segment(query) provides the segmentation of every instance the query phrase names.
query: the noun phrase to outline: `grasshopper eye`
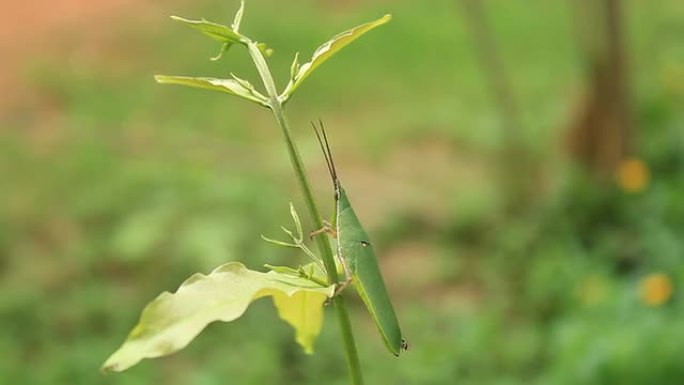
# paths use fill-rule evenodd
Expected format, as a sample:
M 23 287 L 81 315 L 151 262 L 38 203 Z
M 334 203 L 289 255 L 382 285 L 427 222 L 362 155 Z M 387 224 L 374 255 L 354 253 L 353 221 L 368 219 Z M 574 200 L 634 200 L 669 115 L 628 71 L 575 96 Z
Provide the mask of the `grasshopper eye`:
M 362 247 L 366 248 L 371 245 L 370 244 L 370 243 L 365 241 L 360 241 L 360 242 L 362 246 Z

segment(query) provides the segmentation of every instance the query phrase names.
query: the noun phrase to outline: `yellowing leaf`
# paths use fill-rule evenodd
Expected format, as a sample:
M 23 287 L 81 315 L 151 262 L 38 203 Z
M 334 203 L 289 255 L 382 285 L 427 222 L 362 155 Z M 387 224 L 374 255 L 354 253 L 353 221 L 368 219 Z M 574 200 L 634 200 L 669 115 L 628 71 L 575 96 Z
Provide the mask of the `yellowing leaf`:
M 313 344 L 321 329 L 323 319 L 320 315 L 320 302 L 316 299 L 317 293 L 313 293 L 306 291 L 300 291 L 291 296 L 287 296 L 281 293 L 277 293 L 273 295 L 274 306 L 277 308 L 279 316 L 296 329 L 296 341 L 304 350 L 308 354 L 313 354 Z M 285 266 L 279 266 L 265 265 L 272 271 L 274 271 L 283 276 L 307 277 L 305 279 L 325 285 L 325 271 L 317 267 L 317 263 L 311 263 L 295 269 Z M 291 203 L 291 208 L 295 217 L 297 216 Z
M 391 15 L 388 14 L 374 21 L 360 25 L 337 35 L 316 49 L 310 61 L 301 65 L 298 65 L 296 56 L 292 66 L 293 75 L 286 88 L 280 96 L 281 101 L 285 103 L 294 91 L 303 81 L 307 77 L 320 65 L 337 52 L 367 32 L 381 25 L 386 23 L 391 19 Z M 296 73 L 293 72 L 296 68 Z
M 322 303 L 318 299 L 320 294 L 307 291 L 300 291 L 291 296 L 288 296 L 282 293 L 273 293 L 273 300 L 280 317 L 295 328 L 296 332 L 295 340 L 304 350 L 308 354 L 313 354 L 313 345 L 322 327 L 323 318 L 321 314 L 321 307 Z
M 242 263 L 232 262 L 220 266 L 208 275 L 196 274 L 187 279 L 175 293 L 164 292 L 145 307 L 137 324 L 121 347 L 109 357 L 103 365 L 101 370 L 122 371 L 136 364 L 143 359 L 164 356 L 175 352 L 187 346 L 209 323 L 217 321 L 229 322 L 238 318 L 244 313 L 251 302 L 261 297 L 272 296 L 281 318 L 295 328 L 297 340 L 307 352 L 311 352 L 313 343 L 321 329 L 323 313 L 323 303 L 334 294 L 334 286 L 323 287 L 305 278 L 273 272 L 264 273 L 248 270 Z
M 237 78 L 231 79 L 223 79 L 203 77 L 166 76 L 163 75 L 158 75 L 154 77 L 158 83 L 165 84 L 176 84 L 199 88 L 208 89 L 236 95 L 265 107 L 269 107 L 268 99 L 262 94 L 257 91 L 250 83 L 245 80 Z

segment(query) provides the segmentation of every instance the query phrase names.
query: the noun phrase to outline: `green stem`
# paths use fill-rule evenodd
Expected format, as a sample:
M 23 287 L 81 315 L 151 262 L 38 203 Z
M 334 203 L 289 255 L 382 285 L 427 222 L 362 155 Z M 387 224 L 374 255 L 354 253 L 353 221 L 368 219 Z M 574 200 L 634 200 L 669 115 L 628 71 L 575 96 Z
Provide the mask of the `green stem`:
M 348 369 L 352 384 L 362 385 L 363 383 L 361 368 L 355 343 L 351 325 L 344 301 L 344 297 L 341 295 L 334 296 L 334 304 L 338 318 L 340 328 L 344 343 L 345 352 L 347 360 Z
M 324 224 L 315 200 L 301 157 L 292 137 L 288 124 L 282 109 L 282 104 L 278 96 L 274 81 L 263 55 L 254 42 L 250 42 L 246 45 L 263 82 L 269 97 L 269 104 L 275 118 L 283 133 L 291 162 L 304 197 L 313 223 L 316 229 L 323 228 Z M 334 303 L 344 344 L 347 361 L 352 384 L 357 385 L 363 384 L 360 365 L 350 321 L 344 303 L 343 297 L 338 295 L 334 299 Z M 336 266 L 332 249 L 326 237 L 316 237 L 316 242 L 325 266 L 329 285 L 338 283 Z

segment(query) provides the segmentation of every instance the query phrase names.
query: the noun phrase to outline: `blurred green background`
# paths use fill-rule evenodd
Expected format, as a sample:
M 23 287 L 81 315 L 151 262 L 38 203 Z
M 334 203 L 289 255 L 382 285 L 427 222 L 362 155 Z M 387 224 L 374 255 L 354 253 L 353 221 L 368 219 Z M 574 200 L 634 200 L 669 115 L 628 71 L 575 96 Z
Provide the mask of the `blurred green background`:
M 332 190 L 309 120 L 324 119 L 347 190 L 370 233 L 411 350 L 398 359 L 387 353 L 361 301 L 350 295 L 351 315 L 366 379 L 369 384 L 684 384 L 684 302 L 679 292 L 684 276 L 684 6 L 680 0 L 621 1 L 625 111 L 601 110 L 605 98 L 592 99 L 592 89 L 616 88 L 596 80 L 602 52 L 586 49 L 586 35 L 604 36 L 591 20 L 591 2 L 487 0 L 375 1 L 248 1 L 242 31 L 276 49 L 269 61 L 282 88 L 296 50 L 306 59 L 324 40 L 345 29 L 391 12 L 393 20 L 342 51 L 307 80 L 288 105 L 287 114 L 324 211 L 332 209 Z M 218 44 L 167 18 L 170 13 L 229 24 L 238 1 L 102 2 L 25 0 L 3 10 L 0 118 L 0 384 L 292 384 L 349 383 L 335 318 L 329 313 L 314 356 L 305 356 L 267 299 L 257 302 L 236 323 L 211 325 L 188 348 L 168 358 L 148 360 L 121 374 L 101 375 L 99 365 L 121 344 L 145 304 L 163 290 L 173 291 L 187 277 L 236 259 L 255 269 L 265 264 L 297 264 L 306 260 L 260 241 L 260 234 L 277 236 L 280 224 L 289 224 L 288 201 L 305 213 L 280 133 L 268 111 L 227 95 L 153 83 L 152 74 L 228 77 L 229 71 L 258 83 L 245 51 L 237 46 L 219 63 L 207 60 L 218 52 Z M 631 129 L 617 125 L 617 136 L 585 135 L 605 130 L 588 112 L 629 118 Z

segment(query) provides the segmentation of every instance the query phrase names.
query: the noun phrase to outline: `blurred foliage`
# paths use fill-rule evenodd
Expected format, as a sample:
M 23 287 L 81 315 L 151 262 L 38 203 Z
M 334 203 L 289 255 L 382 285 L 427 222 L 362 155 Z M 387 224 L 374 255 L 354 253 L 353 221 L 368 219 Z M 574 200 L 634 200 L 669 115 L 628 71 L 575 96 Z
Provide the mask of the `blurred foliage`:
M 271 1 L 248 4 L 249 19 L 241 29 L 278 49 L 269 60 L 286 75 L 295 49 L 305 56 L 334 32 L 385 13 L 393 13 L 393 21 L 335 58 L 309 80 L 289 107 L 292 126 L 325 208 L 332 207 L 331 190 L 308 121 L 323 117 L 330 132 L 347 188 L 372 236 L 412 351 L 398 359 L 386 353 L 359 301 L 353 301 L 353 321 L 367 383 L 434 384 L 603 384 L 684 383 L 683 302 L 679 292 L 684 276 L 684 115 L 681 109 L 684 91 L 682 7 L 677 0 L 627 4 L 630 65 L 638 131 L 637 167 L 647 171 L 639 189 L 597 183 L 564 162 L 560 141 L 582 86 L 582 65 L 573 41 L 569 2 L 536 2 L 532 8 L 501 0 L 486 3 L 524 119 L 523 141 L 538 169 L 518 178 L 535 192 L 516 215 L 505 214 L 495 158 L 502 146 L 502 135 L 457 5 L 445 0 L 381 2 Z M 32 95 L 4 113 L 0 135 L 0 312 L 0 380 L 14 384 L 112 384 L 317 383 L 324 373 L 337 373 L 339 385 L 348 382 L 336 326 L 329 315 L 313 357 L 305 357 L 293 340 L 292 330 L 275 320 L 275 311 L 259 301 L 234 325 L 214 325 L 180 354 L 142 364 L 123 374 L 102 376 L 97 369 L 135 323 L 141 308 L 161 291 L 173 289 L 194 272 L 206 272 L 223 263 L 239 259 L 254 269 L 265 263 L 290 265 L 295 255 L 262 242 L 259 234 L 274 234 L 288 219 L 288 201 L 298 198 L 279 133 L 265 112 L 218 94 L 155 85 L 151 75 L 162 72 L 225 77 L 229 71 L 250 75 L 249 64 L 232 50 L 219 62 L 208 61 L 218 47 L 167 20 L 168 13 L 228 21 L 237 4 L 205 1 L 158 5 L 93 33 L 74 33 L 33 59 L 22 74 Z M 643 303 L 642 290 L 654 273 L 670 284 L 670 295 L 657 303 Z

